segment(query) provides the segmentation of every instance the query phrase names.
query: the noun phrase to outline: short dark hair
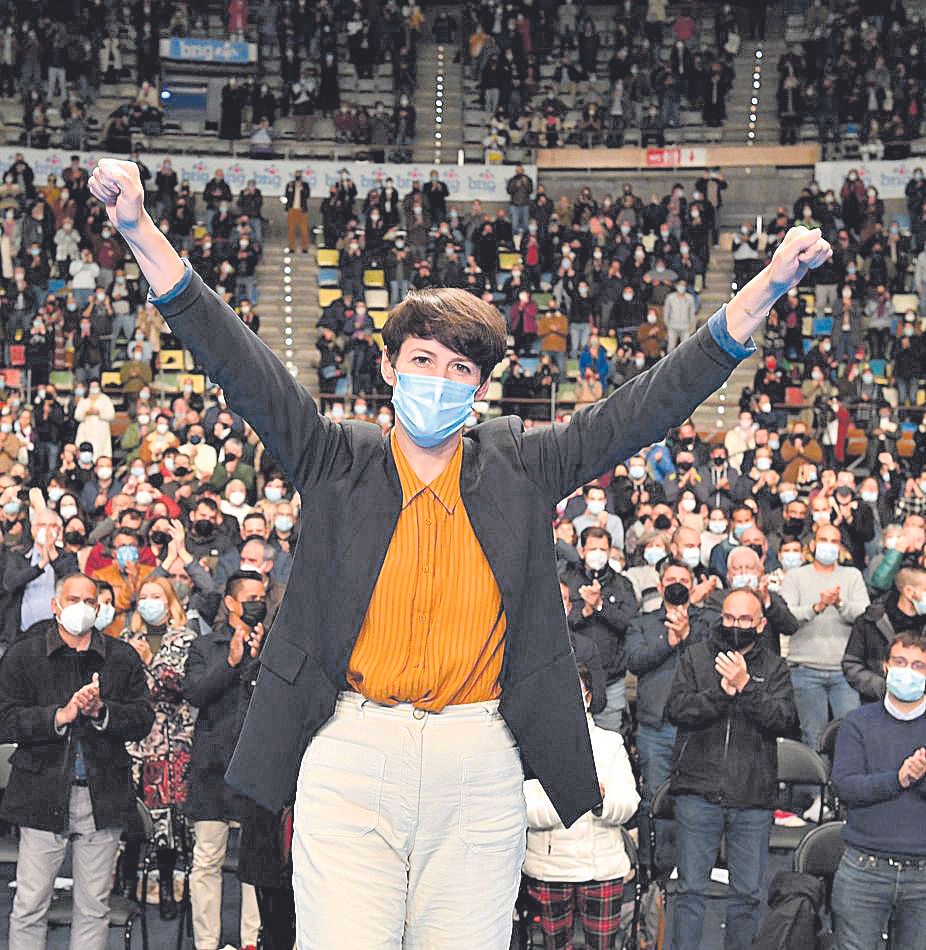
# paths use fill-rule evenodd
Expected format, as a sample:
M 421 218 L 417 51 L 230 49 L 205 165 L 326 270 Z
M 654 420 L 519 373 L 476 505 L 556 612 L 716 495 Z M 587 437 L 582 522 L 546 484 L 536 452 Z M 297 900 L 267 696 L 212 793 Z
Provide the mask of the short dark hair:
M 96 583 L 98 596 L 104 591 L 108 591 L 115 600 L 115 592 L 113 586 L 108 582 L 104 580 L 98 580 L 94 579 Z
M 580 537 L 580 546 L 585 547 L 589 538 L 604 538 L 608 541 L 609 547 L 613 544 L 610 532 L 606 529 L 596 525 L 591 525 L 582 530 Z
M 201 506 L 208 508 L 214 513 L 219 512 L 219 505 L 211 498 L 204 496 L 200 496 L 196 501 L 193 510 Z
M 656 570 L 661 580 L 669 568 L 680 568 L 686 571 L 692 577 L 694 577 L 693 569 L 688 564 L 681 560 L 672 556 L 666 556 L 659 564 Z
M 480 369 L 481 383 L 486 380 L 503 357 L 506 349 L 507 327 L 504 319 L 495 306 L 479 299 L 460 288 L 428 288 L 413 291 L 391 311 L 382 331 L 387 357 L 393 365 L 398 358 L 403 343 L 410 337 L 434 340 L 473 361 Z
M 582 490 L 583 496 L 587 497 L 591 490 L 597 490 L 606 491 L 598 483 L 583 486 Z
M 913 647 L 925 653 L 926 653 L 926 636 L 915 631 L 911 630 L 906 630 L 894 636 L 891 641 L 888 653 L 888 658 L 895 645 L 900 645 L 904 647 Z
M 239 571 L 231 575 L 228 579 L 225 586 L 225 594 L 237 600 L 238 593 L 242 584 L 247 581 L 254 581 L 261 582 L 261 577 L 253 572 L 243 572 Z
M 592 696 L 592 700 L 594 703 L 594 694 L 592 686 L 592 675 L 587 665 L 583 663 L 577 663 L 577 669 L 580 681 L 584 690 Z

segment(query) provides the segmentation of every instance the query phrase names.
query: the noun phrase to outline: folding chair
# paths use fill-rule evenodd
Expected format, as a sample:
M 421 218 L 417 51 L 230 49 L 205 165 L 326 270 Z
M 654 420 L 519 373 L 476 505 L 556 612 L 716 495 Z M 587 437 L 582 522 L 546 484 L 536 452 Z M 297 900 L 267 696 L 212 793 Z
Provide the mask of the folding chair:
M 813 827 L 804 837 L 793 854 L 793 870 L 819 877 L 824 881 L 824 908 L 832 920 L 832 891 L 834 878 L 846 846 L 842 836 L 844 821 L 832 821 Z M 820 946 L 832 945 L 831 935 L 823 935 Z
M 821 820 L 829 782 L 829 771 L 826 764 L 818 753 L 802 743 L 795 740 L 779 738 L 777 744 L 778 769 L 777 780 L 779 784 L 791 787 L 795 785 L 810 785 L 819 787 L 821 806 Z M 795 850 L 803 838 L 815 826 L 809 825 L 793 828 L 775 825 L 771 828 L 769 848 L 772 852 L 791 852 Z
M 830 778 L 828 787 L 833 813 L 837 818 L 842 817 L 842 804 L 831 781 L 832 765 L 834 759 L 837 736 L 843 718 L 838 718 L 830 721 L 819 736 L 817 751 L 829 766 Z
M 122 929 L 125 950 L 131 950 L 133 933 L 136 922 L 141 922 L 142 944 L 143 950 L 148 950 L 149 944 L 146 911 L 146 902 L 149 873 L 155 862 L 154 831 L 154 823 L 150 812 L 143 802 L 136 800 L 136 820 L 145 839 L 140 897 L 139 902 L 120 895 L 111 895 L 110 900 L 109 927 Z M 73 913 L 73 898 L 71 894 L 55 896 L 49 909 L 47 919 L 49 929 L 70 927 Z

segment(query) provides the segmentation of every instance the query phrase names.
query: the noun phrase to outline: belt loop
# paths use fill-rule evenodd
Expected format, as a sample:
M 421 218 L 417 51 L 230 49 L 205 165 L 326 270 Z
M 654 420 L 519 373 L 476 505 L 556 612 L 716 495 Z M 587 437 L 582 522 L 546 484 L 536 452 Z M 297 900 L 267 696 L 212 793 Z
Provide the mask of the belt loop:
M 364 708 L 369 700 L 366 698 L 362 698 L 360 702 L 357 711 L 357 719 L 364 719 Z

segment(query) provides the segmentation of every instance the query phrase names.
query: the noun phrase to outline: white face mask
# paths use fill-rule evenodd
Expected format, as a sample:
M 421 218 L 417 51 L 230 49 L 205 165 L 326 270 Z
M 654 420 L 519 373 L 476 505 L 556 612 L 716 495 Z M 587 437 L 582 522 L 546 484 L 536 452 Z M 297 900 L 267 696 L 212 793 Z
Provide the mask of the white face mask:
M 771 469 L 772 459 L 765 457 L 760 457 L 756 459 L 756 466 L 759 471 L 767 471 Z
M 97 476 L 99 481 L 107 481 L 111 478 L 112 474 L 112 468 L 98 468 L 97 471 Z
M 138 491 L 135 496 L 137 503 L 143 507 L 147 507 L 151 504 L 153 497 L 151 493 L 146 491 Z
M 697 501 L 693 498 L 683 498 L 680 503 L 681 508 L 686 511 L 691 512 L 695 510 L 697 506 Z
M 71 634 L 75 636 L 81 636 L 91 629 L 96 619 L 97 613 L 95 609 L 87 604 L 80 602 L 63 607 L 58 619 L 61 625 Z
M 699 565 L 700 561 L 700 550 L 696 547 L 687 547 L 682 549 L 682 560 L 689 568 L 693 569 Z
M 590 570 L 597 571 L 602 570 L 608 563 L 608 553 L 600 549 L 595 549 L 590 551 L 586 552 L 584 560 L 586 565 Z
M 229 494 L 229 501 L 232 506 L 239 507 L 244 504 L 246 496 L 245 492 L 239 491 L 234 491 Z
M 601 500 L 588 500 L 586 506 L 588 512 L 593 515 L 597 515 L 601 513 L 605 510 L 606 503 Z
M 710 532 L 718 535 L 726 533 L 727 526 L 725 521 L 709 521 L 708 526 Z
M 877 502 L 879 496 L 877 491 L 873 492 L 862 491 L 860 494 L 861 499 L 869 504 L 873 504 Z
M 78 511 L 76 507 L 66 506 L 60 509 L 59 513 L 64 521 L 66 522 L 77 515 Z
M 36 530 L 35 541 L 36 545 L 41 546 L 45 546 L 47 539 L 47 530 L 45 527 L 41 527 Z

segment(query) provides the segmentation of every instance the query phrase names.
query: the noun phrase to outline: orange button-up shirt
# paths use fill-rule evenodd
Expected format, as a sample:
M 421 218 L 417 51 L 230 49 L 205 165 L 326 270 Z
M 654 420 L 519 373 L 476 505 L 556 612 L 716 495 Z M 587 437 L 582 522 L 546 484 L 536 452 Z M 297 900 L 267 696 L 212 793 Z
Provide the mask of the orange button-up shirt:
M 500 590 L 461 501 L 460 482 L 463 449 L 462 440 L 446 469 L 427 486 L 413 472 L 393 433 L 392 446 L 403 494 L 402 510 L 348 666 L 348 683 L 367 698 L 383 703 L 407 702 L 433 712 L 448 705 L 480 702 L 498 698 L 506 625 Z

